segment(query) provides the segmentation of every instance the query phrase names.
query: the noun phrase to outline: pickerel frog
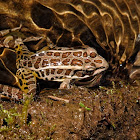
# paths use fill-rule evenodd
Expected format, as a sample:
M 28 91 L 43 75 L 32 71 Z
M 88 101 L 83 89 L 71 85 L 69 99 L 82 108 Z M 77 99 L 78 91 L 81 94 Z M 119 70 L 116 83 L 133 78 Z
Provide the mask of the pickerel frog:
M 61 47 L 55 47 L 44 51 L 44 49 L 36 52 L 36 53 L 31 52 L 24 43 L 24 42 L 25 41 L 20 38 L 14 39 L 13 36 L 7 36 L 3 42 L 3 46 L 5 47 L 9 47 L 10 42 L 14 40 L 14 49 L 16 53 L 16 58 L 17 56 L 16 62 L 17 70 L 16 75 L 19 81 L 18 84 L 19 88 L 22 90 L 23 94 L 25 93 L 30 95 L 32 93 L 34 96 L 36 93 L 36 78 L 52 81 L 57 81 L 62 82 L 60 85 L 60 89 L 67 88 L 71 88 L 71 81 L 75 80 L 76 81 L 83 79 L 85 79 L 89 77 L 94 76 L 104 71 L 108 68 L 108 64 L 104 58 L 98 54 L 96 50 L 95 49 L 88 46 L 83 46 L 78 49 L 73 48 Z M 20 100 L 19 99 L 18 93 L 21 92 L 19 89 L 8 87 L 9 86 L 0 85 L 0 88 L 2 88 L 5 90 L 1 94 L 8 96 L 10 95 L 11 98 L 16 98 L 16 100 Z M 1 31 L 0 34 L 2 36 L 4 36 L 9 31 Z M 17 28 L 13 29 L 11 29 L 13 31 L 19 29 Z M 8 92 L 12 90 L 12 94 Z M 11 90 L 7 89 L 11 88 Z

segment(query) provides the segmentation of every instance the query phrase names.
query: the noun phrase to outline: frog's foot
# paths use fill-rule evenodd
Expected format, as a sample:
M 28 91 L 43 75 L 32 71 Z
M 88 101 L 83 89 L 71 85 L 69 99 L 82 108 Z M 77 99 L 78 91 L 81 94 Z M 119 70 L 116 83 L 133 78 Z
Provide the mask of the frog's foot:
M 27 94 L 29 97 L 32 93 L 33 97 L 36 93 L 36 79 L 35 72 L 34 74 L 31 70 L 23 68 L 19 68 L 21 69 L 18 69 L 16 75 L 19 80 L 19 84 L 18 84 L 21 90 Z
M 134 80 L 136 79 L 140 79 L 140 51 L 139 51 L 136 57 L 136 59 L 130 73 L 129 77 Z
M 9 43 L 11 41 L 14 39 L 13 36 L 9 35 L 11 36 L 7 36 L 3 42 L 3 46 L 7 48 L 10 48 Z
M 71 79 L 65 79 L 60 85 L 59 89 L 70 89 L 74 86 L 70 85 L 70 83 Z
M 0 98 L 3 99 L 10 99 L 14 100 L 19 101 L 23 99 L 24 92 L 17 88 L 6 85 L 0 84 Z
M 14 46 L 14 41 L 12 40 L 14 40 L 13 36 L 9 35 L 10 36 L 6 36 L 6 37 L 2 43 L 1 45 L 0 43 L 0 47 L 5 47 L 10 48 L 10 46 Z M 19 27 L 16 27 L 12 29 L 8 29 L 0 31 L 0 37 L 4 37 L 6 35 L 10 33 L 21 29 L 22 25 L 21 23 Z

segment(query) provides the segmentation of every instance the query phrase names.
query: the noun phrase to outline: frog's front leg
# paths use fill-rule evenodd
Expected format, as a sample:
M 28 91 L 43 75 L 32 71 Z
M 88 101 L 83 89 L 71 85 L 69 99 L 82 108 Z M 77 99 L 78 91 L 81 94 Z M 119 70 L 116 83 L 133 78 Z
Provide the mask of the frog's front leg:
M 0 37 L 4 37 L 6 35 L 10 33 L 21 29 L 22 25 L 21 23 L 19 27 L 16 27 L 11 29 L 7 29 L 0 31 Z M 6 37 L 2 43 L 1 45 L 0 43 L 0 47 L 5 47 L 9 48 L 9 42 L 14 40 L 13 36 L 11 35 L 10 35 Z
M 72 85 L 70 85 L 71 79 L 64 79 L 64 80 L 60 85 L 59 89 L 68 89 L 72 88 Z
M 30 70 L 29 69 L 21 68 L 19 70 L 18 68 L 16 75 L 19 80 L 19 81 L 18 85 L 21 90 L 28 95 L 31 95 L 32 93 L 33 97 L 36 93 L 36 74 Z

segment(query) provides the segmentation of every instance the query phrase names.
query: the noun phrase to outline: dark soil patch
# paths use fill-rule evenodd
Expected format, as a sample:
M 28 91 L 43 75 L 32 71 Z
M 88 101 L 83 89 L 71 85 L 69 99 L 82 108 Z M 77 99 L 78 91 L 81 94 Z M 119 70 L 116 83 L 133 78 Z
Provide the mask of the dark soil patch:
M 0 112 L 0 123 L 1 127 L 0 132 L 0 140 L 11 140 L 15 139 L 20 140 L 30 139 L 35 140 L 47 140 L 51 139 L 56 140 L 89 140 L 87 139 L 96 140 L 120 140 L 124 139 L 129 140 L 136 140 L 140 139 L 140 121 L 139 123 L 140 115 L 139 111 L 140 99 L 140 81 L 136 81 L 135 83 L 129 83 L 120 81 L 118 82 L 113 82 L 113 86 L 107 87 L 100 87 L 96 89 L 78 88 L 76 87 L 70 90 L 60 90 L 56 89 L 52 90 L 48 90 L 44 89 L 40 94 L 38 99 L 36 101 L 32 101 L 28 103 L 29 100 L 22 104 L 17 104 L 13 102 L 4 101 L 0 101 L 0 103 L 3 107 Z M 57 96 L 57 97 L 69 100 L 69 104 L 63 101 L 55 101 L 48 98 L 48 95 Z

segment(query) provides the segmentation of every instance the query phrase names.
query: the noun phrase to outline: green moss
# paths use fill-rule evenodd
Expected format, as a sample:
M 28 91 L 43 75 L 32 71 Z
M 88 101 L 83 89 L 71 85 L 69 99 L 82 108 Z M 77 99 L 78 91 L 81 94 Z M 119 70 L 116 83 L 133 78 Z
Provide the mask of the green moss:
M 79 103 L 80 107 L 85 108 L 85 110 L 90 111 L 92 109 L 87 107 L 81 102 Z

